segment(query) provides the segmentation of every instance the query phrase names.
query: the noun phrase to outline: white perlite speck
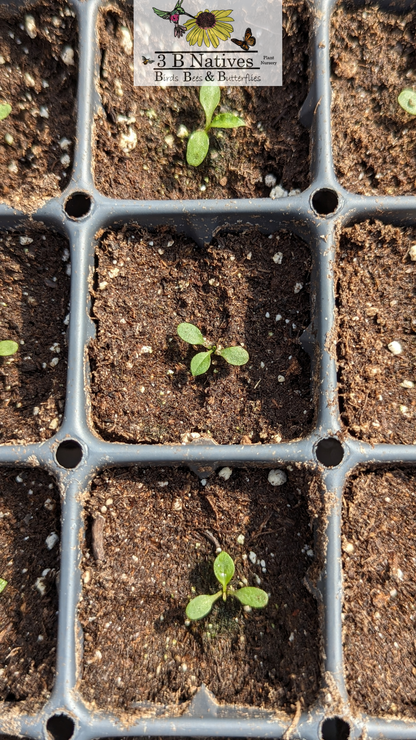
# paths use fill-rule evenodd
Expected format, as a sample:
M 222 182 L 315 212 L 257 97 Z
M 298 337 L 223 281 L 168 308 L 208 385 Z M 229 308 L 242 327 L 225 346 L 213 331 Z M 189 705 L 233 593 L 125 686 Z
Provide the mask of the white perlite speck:
M 59 144 L 60 148 L 64 150 L 68 150 L 71 145 L 71 140 L 65 137 L 64 137 L 60 139 Z
M 49 111 L 47 107 L 45 106 L 40 106 L 39 113 L 40 117 L 46 119 L 50 118 L 49 117 Z
M 287 479 L 287 474 L 282 470 L 278 469 L 274 469 L 269 472 L 268 478 L 268 482 L 273 486 L 280 486 L 286 483 Z
M 70 164 L 70 157 L 68 154 L 64 154 L 60 159 L 60 161 L 64 168 L 67 168 Z
M 269 197 L 273 199 L 277 199 L 284 198 L 288 196 L 288 191 L 286 191 L 281 185 L 277 185 L 269 192 Z
M 71 46 L 66 45 L 63 49 L 61 53 L 61 58 L 64 63 L 68 66 L 70 66 L 74 65 L 74 51 Z
M 249 554 L 249 558 L 251 562 L 251 563 L 256 564 L 257 560 L 257 554 L 252 551 L 251 550 Z
M 277 181 L 275 176 L 271 172 L 264 177 L 264 184 L 268 187 L 273 188 L 276 184 Z
M 277 264 L 282 264 L 283 257 L 283 253 L 281 252 L 276 252 L 273 257 L 273 261 Z
M 180 124 L 178 127 L 176 134 L 178 138 L 182 138 L 180 139 L 186 138 L 189 136 L 189 132 L 187 128 L 184 124 Z
M 388 344 L 388 350 L 394 355 L 398 355 L 402 353 L 402 347 L 399 341 L 393 341 Z
M 123 49 L 126 53 L 126 54 L 131 55 L 133 51 L 133 44 L 132 37 L 129 30 L 126 26 L 119 26 L 120 40 L 120 44 Z
M 24 79 L 26 86 L 31 87 L 35 87 L 35 81 L 33 77 L 30 73 L 26 72 L 25 74 L 24 72 Z
M 409 250 L 409 254 L 411 261 L 416 261 L 416 243 L 414 246 L 413 244 Z
M 237 543 L 241 545 L 243 545 L 245 541 L 245 539 L 244 535 L 240 534 L 237 538 Z
M 218 476 L 224 479 L 224 480 L 228 480 L 232 474 L 232 469 L 228 467 L 224 467 L 219 471 Z
M 47 547 L 48 550 L 52 550 L 59 540 L 59 538 L 57 534 L 53 532 L 46 538 L 45 543 Z
M 401 384 L 400 382 L 400 386 L 407 389 L 411 389 L 414 388 L 414 382 L 409 380 L 404 380 Z
M 125 154 L 131 151 L 136 148 L 137 142 L 137 134 L 134 129 L 130 126 L 128 129 L 128 133 L 121 133 L 119 141 L 119 147 Z
M 299 282 L 297 282 L 294 287 L 294 293 L 296 294 L 300 292 L 303 288 L 303 284 Z
M 20 245 L 25 246 L 26 246 L 32 243 L 33 241 L 33 239 L 29 237 L 25 236 L 20 236 L 19 239 Z
M 281 375 L 278 375 L 278 382 L 281 383 L 285 382 L 285 376 Z
M 35 584 L 36 589 L 37 589 L 42 596 L 45 595 L 46 591 L 46 583 L 44 577 L 40 577 L 36 579 Z

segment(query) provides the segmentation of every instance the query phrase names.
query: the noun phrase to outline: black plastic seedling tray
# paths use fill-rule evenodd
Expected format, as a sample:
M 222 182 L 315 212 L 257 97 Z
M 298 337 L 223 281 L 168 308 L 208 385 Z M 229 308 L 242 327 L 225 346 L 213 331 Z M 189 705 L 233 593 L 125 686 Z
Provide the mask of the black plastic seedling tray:
M 47 443 L 0 447 L 1 466 L 26 467 L 37 465 L 52 473 L 59 483 L 62 502 L 62 533 L 56 678 L 51 698 L 37 716 L 10 715 L 10 705 L 0 711 L 0 732 L 37 738 L 73 738 L 77 740 L 123 736 L 285 737 L 302 738 L 416 738 L 416 723 L 352 714 L 344 681 L 342 638 L 341 499 L 347 475 L 359 465 L 415 464 L 416 454 L 414 446 L 362 443 L 341 434 L 336 362 L 331 343 L 335 312 L 335 230 L 340 226 L 372 218 L 400 225 L 412 225 L 416 217 L 415 197 L 368 197 L 351 194 L 341 187 L 334 173 L 331 150 L 331 107 L 329 29 L 332 4 L 329 0 L 311 3 L 310 90 L 301 112 L 301 122 L 311 130 L 311 187 L 297 196 L 278 200 L 126 201 L 103 197 L 94 187 L 92 175 L 92 123 L 99 101 L 95 82 L 98 68 L 96 21 L 100 0 L 71 0 L 79 22 L 79 64 L 76 145 L 72 178 L 66 190 L 35 213 L 32 218 L 65 235 L 70 243 L 72 268 L 70 306 L 68 372 L 64 419 L 59 431 Z M 109 707 L 108 714 L 89 712 L 75 690 L 79 677 L 81 632 L 77 619 L 77 606 L 81 590 L 80 560 L 83 525 L 82 492 L 86 492 L 98 470 L 115 466 L 188 466 L 202 478 L 223 466 L 273 466 L 297 463 L 316 468 L 323 490 L 331 493 L 333 503 L 326 525 L 327 548 L 319 585 L 324 649 L 323 684 L 319 702 L 301 716 L 296 726 L 269 711 L 216 705 L 201 688 L 183 716 L 171 718 L 166 714 L 134 720 L 130 727 L 120 723 Z M 286 228 L 304 238 L 313 254 L 312 289 L 312 322 L 301 342 L 312 358 L 317 413 L 315 429 L 308 437 L 285 444 L 241 445 L 133 445 L 103 442 L 92 432 L 88 420 L 88 369 L 85 350 L 96 329 L 89 315 L 89 277 L 94 268 L 95 236 L 102 228 L 133 222 L 152 228 L 166 223 L 203 245 L 209 242 L 217 228 L 232 229 L 251 223 L 267 234 Z M 28 224 L 28 216 L 0 204 L 0 229 L 21 228 Z M 411 3 L 385 4 L 389 10 L 411 7 Z

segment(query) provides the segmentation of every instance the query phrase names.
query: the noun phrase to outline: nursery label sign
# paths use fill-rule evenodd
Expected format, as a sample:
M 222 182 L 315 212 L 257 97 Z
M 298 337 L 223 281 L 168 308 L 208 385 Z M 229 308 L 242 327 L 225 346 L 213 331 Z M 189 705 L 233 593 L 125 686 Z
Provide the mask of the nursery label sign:
M 204 8 L 198 0 L 178 0 L 172 9 L 154 7 L 151 0 L 134 0 L 134 85 L 139 86 L 199 86 L 209 83 L 234 86 L 280 86 L 282 82 L 282 15 L 281 0 L 241 0 L 230 8 L 223 4 L 217 7 L 214 2 L 210 9 Z

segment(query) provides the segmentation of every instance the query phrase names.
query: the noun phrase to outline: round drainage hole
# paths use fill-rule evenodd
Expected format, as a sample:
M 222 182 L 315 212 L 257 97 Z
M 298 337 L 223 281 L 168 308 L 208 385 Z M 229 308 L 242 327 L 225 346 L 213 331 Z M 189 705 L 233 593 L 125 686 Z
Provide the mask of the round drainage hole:
M 322 732 L 321 736 L 323 740 L 348 740 L 350 733 L 350 728 L 347 722 L 338 717 L 334 717 L 325 720 L 322 725 Z
M 56 740 L 69 740 L 74 733 L 75 725 L 74 721 L 69 717 L 63 714 L 58 714 L 52 716 L 47 722 L 47 729 L 51 736 Z
M 344 455 L 342 444 L 336 439 L 331 437 L 321 440 L 317 445 L 316 450 L 316 454 L 318 461 L 327 467 L 334 467 L 340 464 Z
M 316 213 L 325 216 L 334 213 L 338 206 L 338 196 L 336 192 L 330 189 L 324 188 L 315 192 L 312 198 L 312 205 Z
M 72 218 L 77 219 L 87 215 L 91 208 L 92 201 L 90 196 L 85 193 L 79 192 L 77 193 L 73 193 L 67 200 L 64 206 L 65 213 Z
M 82 448 L 80 444 L 72 439 L 61 443 L 58 447 L 56 454 L 57 462 L 63 467 L 68 469 L 77 467 L 77 465 L 81 462 L 82 456 Z

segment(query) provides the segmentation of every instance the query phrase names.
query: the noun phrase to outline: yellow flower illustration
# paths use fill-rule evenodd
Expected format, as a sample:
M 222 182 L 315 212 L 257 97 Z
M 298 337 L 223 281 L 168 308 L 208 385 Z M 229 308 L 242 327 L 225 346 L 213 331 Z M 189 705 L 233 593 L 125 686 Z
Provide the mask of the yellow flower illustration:
M 214 48 L 218 47 L 220 40 L 224 41 L 228 39 L 233 31 L 233 27 L 229 21 L 235 20 L 229 17 L 232 10 L 215 10 L 211 11 L 207 10 L 198 12 L 193 20 L 188 20 L 185 25 L 188 32 L 186 39 L 191 46 L 198 44 L 199 48 L 204 43 L 208 48 L 211 44 Z

